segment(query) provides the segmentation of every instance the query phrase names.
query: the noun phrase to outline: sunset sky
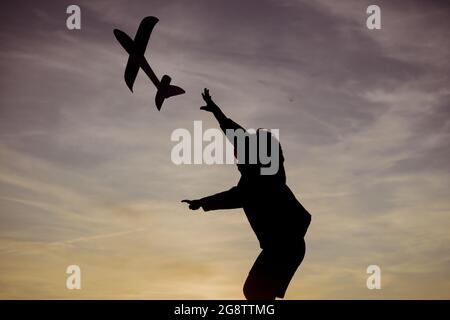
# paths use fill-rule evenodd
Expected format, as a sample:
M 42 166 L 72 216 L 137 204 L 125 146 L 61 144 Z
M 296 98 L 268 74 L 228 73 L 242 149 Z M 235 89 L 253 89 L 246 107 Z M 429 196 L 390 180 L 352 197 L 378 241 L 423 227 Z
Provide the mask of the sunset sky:
M 313 217 L 306 239 L 306 256 L 287 291 L 285 299 L 450 299 L 450 5 L 449 1 L 270 0 L 154 0 L 18 1 L 1 3 L 0 22 L 0 299 L 243 299 L 242 286 L 260 248 L 242 210 L 191 212 L 180 200 L 198 198 L 228 189 L 237 183 L 240 174 L 234 165 L 173 165 L 170 156 L 173 147 L 170 135 L 177 127 L 193 131 L 193 120 L 202 120 L 204 129 L 218 127 L 211 115 L 198 109 L 203 103 L 200 93 L 206 86 L 226 114 L 247 128 L 279 129 L 289 187 Z M 165 101 L 160 113 L 154 106 L 155 88 L 140 71 L 132 94 L 122 78 L 127 55 L 114 38 L 112 30 L 117 27 L 133 37 L 142 18 L 151 15 L 159 18 L 145 55 L 158 77 L 167 74 L 187 93 Z M 81 290 L 66 290 L 66 267 L 73 264 L 81 266 Z M 66 7 L 72 3 L 81 7 L 81 30 L 66 29 Z M 381 9 L 382 30 L 368 30 L 366 7 L 377 3 Z M 382 290 L 367 290 L 367 266 L 380 265 Z

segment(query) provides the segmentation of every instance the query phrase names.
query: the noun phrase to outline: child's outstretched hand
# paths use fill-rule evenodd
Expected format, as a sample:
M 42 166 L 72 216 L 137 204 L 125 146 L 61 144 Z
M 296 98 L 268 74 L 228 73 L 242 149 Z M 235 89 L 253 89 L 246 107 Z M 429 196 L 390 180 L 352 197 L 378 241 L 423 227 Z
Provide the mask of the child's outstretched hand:
M 203 99 L 206 103 L 206 106 L 199 107 L 201 108 L 199 109 L 203 110 L 215 113 L 214 112 L 218 110 L 219 110 L 219 108 L 213 101 L 209 93 L 209 89 L 205 88 L 203 93 L 202 94 Z
M 201 207 L 201 203 L 200 200 L 189 200 L 185 199 L 185 200 L 180 201 L 186 203 L 189 205 L 189 209 L 193 210 L 197 210 Z

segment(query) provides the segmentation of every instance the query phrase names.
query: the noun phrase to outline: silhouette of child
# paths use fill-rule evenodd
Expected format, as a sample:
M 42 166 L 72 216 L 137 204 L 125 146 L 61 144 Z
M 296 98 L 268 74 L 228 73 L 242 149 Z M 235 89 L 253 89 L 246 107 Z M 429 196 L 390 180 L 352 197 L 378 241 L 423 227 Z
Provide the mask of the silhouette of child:
M 261 174 L 261 169 L 264 165 L 259 162 L 251 164 L 246 161 L 239 161 L 237 165 L 242 176 L 237 185 L 226 191 L 196 200 L 182 200 L 188 204 L 191 211 L 201 208 L 205 211 L 225 209 L 243 208 L 250 224 L 258 239 L 262 250 L 252 267 L 245 282 L 243 289 L 245 297 L 249 300 L 273 300 L 277 297 L 284 298 L 286 290 L 294 274 L 304 258 L 305 252 L 305 245 L 304 238 L 312 217 L 300 203 L 286 184 L 286 177 L 283 163 L 284 159 L 280 144 L 270 133 L 267 148 L 275 141 L 279 149 L 279 159 L 278 171 L 272 175 Z M 206 105 L 199 109 L 210 112 L 214 115 L 225 134 L 227 130 L 245 130 L 241 126 L 225 116 L 221 110 L 213 101 L 207 88 L 202 95 Z M 236 150 L 237 146 L 235 140 L 231 141 Z M 246 151 L 250 150 L 246 144 Z

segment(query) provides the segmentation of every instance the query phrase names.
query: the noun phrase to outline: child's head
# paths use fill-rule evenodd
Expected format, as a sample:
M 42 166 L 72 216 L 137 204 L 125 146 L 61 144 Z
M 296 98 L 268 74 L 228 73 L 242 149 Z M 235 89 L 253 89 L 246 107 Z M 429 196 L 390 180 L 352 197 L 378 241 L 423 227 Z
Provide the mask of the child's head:
M 234 153 L 239 171 L 243 174 L 260 175 L 276 175 L 283 164 L 284 159 L 279 141 L 272 132 L 264 129 L 259 129 L 257 130 L 249 130 L 245 131 L 241 130 L 234 130 L 231 141 L 234 141 Z

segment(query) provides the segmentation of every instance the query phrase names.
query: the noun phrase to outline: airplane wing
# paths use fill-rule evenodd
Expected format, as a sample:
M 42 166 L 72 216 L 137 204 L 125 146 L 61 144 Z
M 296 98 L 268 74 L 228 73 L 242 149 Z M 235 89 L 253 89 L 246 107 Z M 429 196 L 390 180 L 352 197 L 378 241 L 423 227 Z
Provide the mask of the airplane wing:
M 149 39 L 154 27 L 159 20 L 158 18 L 152 16 L 148 16 L 142 20 L 139 26 L 134 39 L 134 43 L 135 47 L 134 47 L 136 56 L 137 55 L 144 55 Z
M 134 56 L 130 55 L 127 62 L 126 68 L 124 74 L 124 78 L 127 85 L 131 92 L 133 92 L 133 86 L 138 73 L 140 67 L 138 62 Z
M 135 56 L 144 56 L 149 39 L 154 27 L 159 20 L 155 17 L 149 16 L 142 20 L 139 26 L 134 39 L 134 48 L 133 52 Z M 130 90 L 133 91 L 133 85 L 138 73 L 139 69 L 141 65 L 134 56 L 130 54 L 125 72 L 125 81 Z M 159 83 L 159 82 L 156 76 L 150 78 L 156 87 Z
M 116 38 L 123 48 L 126 50 L 129 55 L 124 75 L 125 81 L 129 89 L 133 92 L 133 86 L 140 67 L 138 62 L 134 54 L 134 43 L 132 39 L 128 35 L 122 31 L 114 28 L 114 34 Z
M 114 34 L 116 38 L 129 55 L 124 75 L 125 81 L 129 89 L 133 91 L 134 82 L 141 67 L 145 59 L 144 54 L 152 31 L 157 22 L 159 21 L 156 17 L 148 16 L 142 20 L 136 33 L 134 41 L 125 33 L 119 29 L 114 29 Z M 159 80 L 146 62 L 147 67 L 145 71 L 156 87 L 159 85 Z

